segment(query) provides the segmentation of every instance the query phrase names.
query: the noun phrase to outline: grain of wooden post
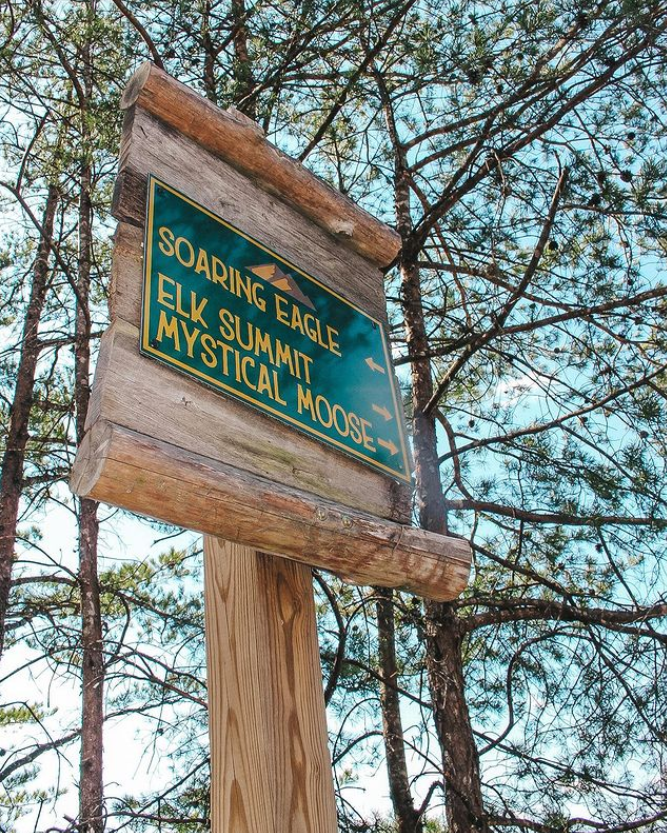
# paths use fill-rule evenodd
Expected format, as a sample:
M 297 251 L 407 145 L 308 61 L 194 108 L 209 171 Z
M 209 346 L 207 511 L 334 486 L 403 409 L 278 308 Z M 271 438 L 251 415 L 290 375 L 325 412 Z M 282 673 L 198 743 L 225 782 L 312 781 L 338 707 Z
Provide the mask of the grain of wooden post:
M 205 596 L 212 781 L 211 788 L 211 828 L 218 833 L 335 833 L 337 826 L 330 758 L 328 747 L 311 571 L 303 565 L 206 536 L 204 540 L 205 564 Z

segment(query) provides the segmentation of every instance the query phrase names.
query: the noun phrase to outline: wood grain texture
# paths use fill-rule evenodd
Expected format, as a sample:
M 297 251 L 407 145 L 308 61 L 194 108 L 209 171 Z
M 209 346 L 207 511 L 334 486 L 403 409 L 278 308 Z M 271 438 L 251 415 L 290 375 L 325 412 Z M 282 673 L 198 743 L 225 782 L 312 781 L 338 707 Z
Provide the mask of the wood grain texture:
M 409 492 L 401 484 L 246 405 L 209 388 L 154 360 L 141 355 L 138 350 L 139 334 L 137 328 L 118 318 L 102 338 L 86 427 L 90 428 L 98 420 L 103 419 L 200 455 L 384 518 L 406 523 L 409 518 Z
M 231 165 L 215 156 L 187 137 L 166 126 L 144 110 L 135 108 L 127 113 L 121 146 L 120 171 L 114 195 L 113 212 L 116 219 L 143 227 L 145 222 L 147 175 L 152 173 L 289 260 L 380 320 L 386 321 L 386 306 L 382 275 L 378 267 L 342 243 L 334 240 L 316 224 L 285 203 L 260 188 Z
M 211 824 L 213 833 L 335 833 L 337 826 L 330 757 L 328 748 L 311 572 L 307 566 L 206 536 L 204 540 L 206 629 L 211 760 Z
M 454 599 L 466 586 L 472 556 L 468 542 L 387 521 L 261 478 L 99 419 L 86 434 L 72 473 L 71 488 L 75 493 L 182 526 L 329 570 L 354 583 L 395 587 L 437 600 Z
M 109 298 L 108 302 L 111 322 L 119 318 L 139 326 L 141 314 L 141 297 L 143 274 L 143 229 L 123 222 L 119 222 L 114 237 Z
M 281 152 L 265 139 L 260 127 L 234 111 L 223 111 L 149 62 L 142 66 L 128 84 L 122 98 L 121 105 L 124 109 L 137 105 L 249 176 L 265 189 L 287 201 L 329 233 L 374 262 L 384 266 L 395 258 L 400 247 L 400 239 L 397 233 L 357 206 L 345 196 L 336 191 L 297 162 Z

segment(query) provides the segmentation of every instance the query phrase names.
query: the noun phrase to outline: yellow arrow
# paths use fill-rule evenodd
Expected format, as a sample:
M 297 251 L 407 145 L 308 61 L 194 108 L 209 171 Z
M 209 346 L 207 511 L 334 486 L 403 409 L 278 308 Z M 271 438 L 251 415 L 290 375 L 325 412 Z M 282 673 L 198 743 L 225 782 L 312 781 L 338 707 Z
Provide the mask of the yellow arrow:
M 385 373 L 385 369 L 380 365 L 377 364 L 372 357 L 367 357 L 365 361 L 369 368 L 373 371 L 379 372 L 383 374 Z
M 378 438 L 377 443 L 382 446 L 388 450 L 392 456 L 397 454 L 399 450 L 396 446 L 392 441 L 386 441 L 382 439 Z
M 373 410 L 380 415 L 383 416 L 386 421 L 393 419 L 393 416 L 387 408 L 383 406 L 381 407 L 373 403 L 372 408 Z

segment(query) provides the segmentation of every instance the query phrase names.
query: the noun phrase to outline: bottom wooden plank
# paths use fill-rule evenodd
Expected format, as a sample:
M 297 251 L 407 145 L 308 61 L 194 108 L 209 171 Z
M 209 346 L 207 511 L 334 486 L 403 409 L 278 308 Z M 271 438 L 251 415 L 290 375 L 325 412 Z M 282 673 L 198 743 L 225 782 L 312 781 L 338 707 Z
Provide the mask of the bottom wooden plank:
M 204 540 L 206 631 L 211 762 L 211 833 L 334 833 L 337 829 L 332 772 L 328 745 L 311 571 L 307 566 L 206 536 Z
M 463 540 L 442 536 L 366 514 L 250 474 L 100 419 L 86 434 L 73 468 L 71 487 L 75 493 L 172 523 L 329 570 L 355 583 L 401 588 L 434 600 L 454 599 L 466 587 L 471 561 L 470 545 Z

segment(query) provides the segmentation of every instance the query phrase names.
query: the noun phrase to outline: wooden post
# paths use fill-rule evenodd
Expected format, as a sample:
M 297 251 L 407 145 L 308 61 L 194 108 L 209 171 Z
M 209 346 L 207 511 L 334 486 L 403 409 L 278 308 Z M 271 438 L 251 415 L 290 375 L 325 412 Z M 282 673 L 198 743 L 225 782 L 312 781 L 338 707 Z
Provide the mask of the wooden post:
M 310 567 L 205 535 L 205 594 L 211 765 L 211 826 L 213 833 L 336 833 L 337 823 L 327 736 L 311 571 Z

